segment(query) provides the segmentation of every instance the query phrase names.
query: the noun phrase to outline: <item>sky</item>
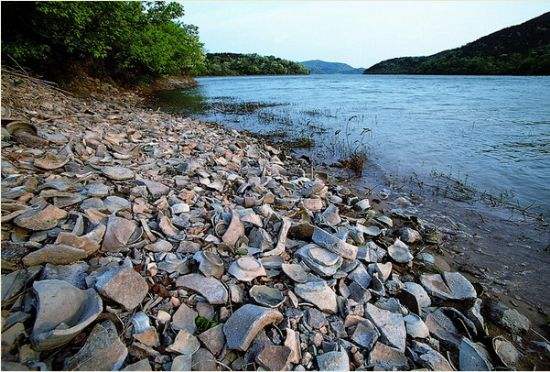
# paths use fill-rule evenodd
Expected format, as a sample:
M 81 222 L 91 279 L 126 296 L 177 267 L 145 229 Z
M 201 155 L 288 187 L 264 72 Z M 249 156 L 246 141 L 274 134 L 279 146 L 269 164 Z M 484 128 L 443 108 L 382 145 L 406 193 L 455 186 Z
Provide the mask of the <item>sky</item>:
M 550 1 L 384 1 L 353 1 L 283 0 L 276 1 L 254 0 L 184 0 L 185 15 L 182 21 L 198 26 L 201 39 L 207 52 L 257 53 L 263 55 L 271 55 L 296 61 L 315 59 L 347 63 L 355 67 L 368 67 L 382 60 L 394 57 L 428 55 L 447 49 L 458 47 L 497 30 L 520 23 L 550 10 Z

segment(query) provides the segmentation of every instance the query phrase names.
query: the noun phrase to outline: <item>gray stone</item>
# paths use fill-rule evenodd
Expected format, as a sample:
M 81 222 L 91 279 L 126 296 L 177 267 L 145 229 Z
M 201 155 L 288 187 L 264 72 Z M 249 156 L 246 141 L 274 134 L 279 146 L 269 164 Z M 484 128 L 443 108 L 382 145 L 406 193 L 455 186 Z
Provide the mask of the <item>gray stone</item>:
M 313 281 L 302 284 L 296 284 L 295 289 L 296 294 L 303 299 L 311 303 L 321 310 L 334 314 L 337 312 L 337 306 L 336 295 L 333 290 L 329 287 L 325 281 Z
M 322 276 L 327 277 L 333 276 L 342 265 L 342 258 L 338 255 L 326 249 L 320 247 L 314 244 L 309 244 L 300 248 L 295 252 L 295 256 L 300 258 L 304 264 L 316 273 Z
M 81 249 L 62 244 L 47 244 L 42 248 L 27 255 L 21 259 L 26 266 L 34 266 L 48 263 L 58 265 L 67 265 L 83 259 L 88 256 L 87 252 Z
M 213 252 L 207 251 L 200 251 L 195 253 L 193 257 L 195 261 L 199 262 L 199 270 L 206 276 L 211 276 L 215 277 L 219 279 L 224 273 L 224 264 L 219 255 Z
M 55 206 L 48 204 L 45 208 L 35 207 L 29 209 L 16 217 L 13 221 L 17 226 L 30 230 L 36 231 L 53 229 L 57 225 L 59 221 L 67 217 L 67 212 Z
M 192 369 L 192 355 L 178 355 L 173 359 L 171 367 L 171 371 L 191 371 Z
M 50 350 L 65 344 L 69 342 L 95 320 L 103 310 L 103 304 L 101 299 L 94 289 L 82 290 L 62 280 L 51 279 L 33 282 L 33 288 L 38 300 L 37 314 L 31 337 L 36 349 L 41 350 Z
M 137 180 L 137 183 L 140 184 L 145 185 L 150 194 L 155 198 L 158 198 L 164 195 L 166 195 L 170 192 L 170 188 L 167 186 L 159 182 L 150 180 L 142 179 L 144 180 Z
M 255 258 L 251 256 L 244 256 L 239 258 L 231 264 L 228 270 L 229 273 L 240 281 L 249 282 L 257 277 L 266 275 L 265 269 L 260 261 Z
M 117 213 L 118 211 L 125 210 L 130 210 L 132 205 L 128 200 L 118 196 L 112 195 L 105 198 L 104 203 L 105 207 L 112 213 Z
M 196 329 L 195 319 L 198 315 L 197 312 L 190 308 L 184 303 L 182 303 L 172 317 L 172 321 L 171 325 L 174 330 L 185 330 L 191 334 L 195 333 Z
M 348 355 L 346 351 L 332 351 L 330 352 L 324 353 L 317 356 L 317 363 L 319 371 L 349 371 L 350 368 Z
M 283 303 L 285 299 L 281 291 L 275 288 L 270 287 L 263 285 L 255 285 L 249 290 L 249 295 L 253 298 L 255 302 L 261 305 L 273 308 L 275 308 L 279 306 Z
M 425 274 L 421 275 L 420 280 L 422 285 L 430 295 L 446 300 L 455 300 L 459 301 L 466 300 L 475 299 L 477 295 L 473 285 L 463 276 L 459 273 L 455 272 L 444 272 L 442 275 L 438 274 Z
M 454 370 L 450 364 L 444 356 L 426 344 L 415 341 L 412 341 L 410 349 L 412 358 L 414 362 L 425 368 L 436 371 L 447 371 Z
M 156 253 L 161 252 L 169 252 L 173 250 L 173 247 L 171 243 L 165 240 L 161 239 L 159 239 L 154 243 L 145 245 L 144 247 L 147 251 L 156 252 Z
M 305 283 L 308 279 L 309 275 L 308 274 L 301 265 L 297 264 L 287 264 L 283 263 L 282 266 L 282 271 L 291 279 L 295 282 L 300 283 Z
M 339 255 L 344 258 L 352 260 L 356 258 L 357 254 L 357 247 L 350 244 L 318 227 L 315 227 L 312 237 L 313 242 L 326 249 Z
M 359 322 L 354 332 L 351 337 L 351 340 L 367 350 L 371 350 L 378 339 L 380 335 L 378 330 L 370 321 L 365 319 Z
M 223 349 L 225 344 L 225 337 L 223 331 L 224 324 L 219 324 L 205 331 L 198 336 L 199 340 L 204 344 L 213 355 L 219 355 Z
M 119 181 L 133 179 L 135 176 L 133 171 L 127 168 L 118 166 L 107 166 L 102 169 L 103 174 L 107 177 L 113 180 Z
M 395 262 L 402 263 L 407 263 L 413 260 L 413 256 L 410 252 L 409 247 L 398 238 L 397 238 L 393 244 L 389 247 L 387 251 L 390 256 Z
M 514 309 L 509 308 L 501 302 L 495 301 L 491 301 L 489 305 L 489 315 L 492 321 L 498 325 L 515 333 L 519 333 L 528 331 L 530 327 L 530 323 L 529 319 Z
M 513 344 L 501 336 L 496 336 L 492 341 L 493 349 L 498 358 L 502 364 L 511 369 L 514 369 L 518 362 L 520 355 L 518 351 Z
M 149 288 L 144 278 L 131 267 L 123 266 L 119 266 L 108 270 L 98 276 L 95 285 L 96 288 L 100 294 L 118 303 L 128 310 L 132 310 L 140 304 L 147 294 Z
M 386 345 L 380 342 L 377 342 L 374 347 L 369 354 L 368 363 L 369 367 L 374 367 L 374 369 L 389 370 L 404 370 L 408 369 L 408 362 L 407 358 L 403 352 L 399 350 L 392 347 Z
M 199 348 L 192 356 L 192 371 L 214 371 L 218 370 L 218 368 L 215 357 L 213 356 L 211 352 L 204 348 Z
M 408 227 L 404 227 L 399 231 L 401 240 L 406 243 L 411 244 L 415 243 L 421 240 L 422 238 L 419 232 L 415 230 Z
M 46 264 L 42 272 L 41 277 L 42 280 L 52 279 L 56 279 L 65 281 L 78 288 L 82 289 L 86 289 L 86 283 L 85 279 L 87 275 L 86 272 L 90 266 L 86 263 L 82 262 L 69 265 L 57 265 Z
M 236 310 L 226 322 L 223 329 L 227 342 L 228 349 L 237 349 L 242 351 L 246 351 L 258 333 L 267 325 L 281 321 L 283 317 L 279 311 L 251 304 L 246 304 Z
M 95 325 L 82 348 L 74 355 L 65 359 L 64 369 L 69 370 L 119 370 L 127 357 L 128 351 L 126 347 L 119 338 L 117 330 L 115 326 L 109 319 Z
M 102 244 L 101 249 L 108 252 L 117 252 L 124 248 L 138 225 L 134 221 L 112 215 L 108 218 L 107 227 Z
M 405 350 L 406 332 L 403 317 L 399 314 L 394 313 L 389 311 L 380 309 L 369 303 L 365 306 L 365 315 L 371 320 L 381 333 L 382 340 L 386 341 L 388 344 L 402 352 Z
M 187 355 L 191 355 L 197 351 L 200 347 L 200 344 L 197 338 L 190 333 L 185 330 L 180 330 L 177 334 L 175 338 L 173 343 L 166 348 L 167 351 Z
M 459 366 L 460 370 L 469 371 L 479 371 L 492 370 L 492 366 L 489 360 L 488 352 L 484 348 L 481 344 L 475 343 L 465 337 L 460 344 L 459 349 Z
M 152 371 L 152 369 L 148 359 L 144 358 L 132 364 L 127 365 L 126 367 L 121 370 L 123 371 Z
M 413 338 L 427 338 L 429 335 L 429 330 L 424 322 L 418 315 L 414 314 L 409 314 L 403 318 L 405 323 L 406 333 Z
M 261 350 L 256 357 L 256 362 L 261 366 L 266 369 L 271 371 L 275 371 L 286 370 L 287 362 L 292 352 L 290 348 L 286 346 L 268 345 Z
M 202 295 L 210 304 L 225 304 L 228 299 L 228 292 L 221 282 L 212 277 L 206 277 L 197 273 L 180 276 L 176 281 L 176 286 L 192 290 Z

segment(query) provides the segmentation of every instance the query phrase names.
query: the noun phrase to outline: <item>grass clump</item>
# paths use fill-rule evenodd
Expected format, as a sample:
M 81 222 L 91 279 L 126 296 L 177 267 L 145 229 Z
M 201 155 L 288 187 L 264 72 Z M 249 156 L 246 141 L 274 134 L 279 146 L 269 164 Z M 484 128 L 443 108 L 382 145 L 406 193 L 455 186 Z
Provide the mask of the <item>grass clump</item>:
M 365 153 L 359 151 L 354 153 L 353 153 L 348 156 L 340 161 L 340 165 L 344 168 L 348 169 L 354 172 L 356 176 L 361 176 L 362 174 L 367 157 Z
M 201 333 L 217 325 L 219 323 L 214 320 L 211 320 L 207 318 L 201 316 L 197 316 L 196 320 L 195 318 L 195 323 L 197 327 L 198 332 Z

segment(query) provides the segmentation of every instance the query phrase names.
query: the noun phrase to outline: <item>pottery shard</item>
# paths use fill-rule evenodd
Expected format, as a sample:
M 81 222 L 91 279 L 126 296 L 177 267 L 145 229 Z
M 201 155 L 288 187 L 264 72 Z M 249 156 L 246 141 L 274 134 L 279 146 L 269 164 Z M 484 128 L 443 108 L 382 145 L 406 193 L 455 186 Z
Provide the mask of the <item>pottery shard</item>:
M 48 244 L 36 251 L 30 253 L 23 258 L 23 263 L 27 266 L 39 265 L 45 263 L 49 263 L 57 265 L 67 265 L 83 259 L 88 256 L 87 252 L 81 249 L 75 248 L 71 246 L 60 244 Z
M 212 277 L 206 277 L 200 274 L 195 273 L 181 276 L 176 280 L 176 286 L 192 290 L 200 294 L 207 299 L 210 304 L 225 304 L 228 299 L 228 292 L 227 290 L 220 281 Z
M 148 191 L 153 197 L 157 198 L 167 194 L 170 192 L 170 188 L 162 183 L 150 180 L 139 180 L 138 183 L 146 186 Z
M 96 319 L 103 310 L 102 300 L 94 289 L 81 290 L 62 280 L 51 279 L 33 282 L 33 289 L 38 299 L 37 313 L 31 336 L 34 345 L 37 350 L 49 350 L 63 345 L 69 342 Z
M 182 303 L 176 312 L 172 315 L 172 328 L 176 330 L 181 330 L 183 329 L 187 331 L 192 334 L 196 331 L 196 327 L 195 320 L 197 316 L 197 312 L 187 306 L 186 304 Z
M 127 168 L 118 166 L 109 166 L 103 168 L 102 171 L 104 175 L 113 180 L 115 180 L 119 181 L 133 179 L 135 176 L 133 171 Z
M 296 284 L 295 291 L 298 296 L 314 305 L 322 311 L 328 312 L 333 314 L 337 312 L 337 301 L 335 292 L 323 281 L 313 281 L 302 284 Z
M 52 205 L 47 205 L 45 208 L 40 210 L 35 208 L 30 209 L 16 217 L 13 222 L 18 226 L 30 230 L 36 231 L 53 229 L 57 225 L 58 221 L 67 217 L 67 212 Z
M 126 346 L 119 339 L 117 330 L 115 326 L 109 319 L 95 325 L 86 342 L 82 348 L 74 355 L 65 359 L 64 369 L 69 370 L 118 370 L 123 365 L 128 353 Z
M 315 227 L 312 237 L 313 242 L 324 248 L 333 252 L 345 258 L 352 260 L 356 258 L 357 254 L 357 247 L 352 245 L 320 228 Z
M 108 221 L 107 226 L 102 245 L 101 247 L 102 251 L 117 252 L 127 244 L 137 226 L 134 221 L 112 215 L 110 215 Z
M 251 304 L 246 304 L 233 313 L 225 324 L 223 329 L 227 342 L 228 349 L 237 349 L 242 351 L 246 351 L 258 333 L 265 327 L 270 324 L 277 323 L 283 319 L 282 315 L 278 310 L 263 307 Z
M 144 278 L 131 267 L 122 266 L 109 269 L 98 277 L 95 286 L 100 294 L 124 306 L 127 310 L 131 310 L 138 306 L 147 294 L 149 288 Z
M 459 273 L 455 272 L 445 272 L 441 275 L 437 274 L 430 275 L 428 274 L 421 275 L 420 280 L 422 285 L 430 295 L 446 300 L 464 300 L 475 299 L 477 295 L 474 287 L 466 278 Z
M 404 320 L 401 314 L 393 313 L 393 312 L 381 309 L 367 302 L 366 309 L 366 315 L 374 324 L 379 330 L 383 340 L 403 353 L 405 351 L 406 331 Z
M 240 220 L 239 214 L 233 210 L 232 215 L 231 221 L 226 231 L 222 237 L 222 241 L 227 245 L 233 248 L 240 237 L 244 236 L 245 233 L 244 226 Z

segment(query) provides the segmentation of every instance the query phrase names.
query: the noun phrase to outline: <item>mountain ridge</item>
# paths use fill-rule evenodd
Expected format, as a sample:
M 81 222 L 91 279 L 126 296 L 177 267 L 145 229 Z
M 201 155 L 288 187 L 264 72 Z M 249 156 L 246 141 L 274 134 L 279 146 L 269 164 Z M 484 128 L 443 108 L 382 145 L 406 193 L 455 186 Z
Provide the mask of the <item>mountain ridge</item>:
M 475 40 L 460 47 L 442 51 L 429 56 L 393 58 L 379 62 L 365 70 L 363 74 L 442 74 L 491 75 L 550 75 L 550 11 L 520 24 L 504 28 Z
M 310 60 L 299 62 L 297 62 L 308 68 L 311 74 L 360 74 L 364 72 L 364 68 L 355 68 L 345 63 L 339 62 L 332 62 L 315 59 L 316 60 Z

